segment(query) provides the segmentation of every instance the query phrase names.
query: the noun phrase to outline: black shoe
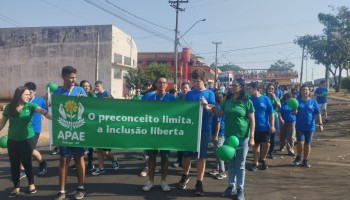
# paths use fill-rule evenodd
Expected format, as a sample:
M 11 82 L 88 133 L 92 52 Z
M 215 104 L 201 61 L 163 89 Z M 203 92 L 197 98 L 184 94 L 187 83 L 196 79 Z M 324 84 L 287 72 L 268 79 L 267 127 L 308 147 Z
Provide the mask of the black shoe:
M 252 171 L 257 171 L 259 168 L 259 166 L 254 164 L 250 169 Z
M 264 170 L 268 169 L 268 167 L 267 162 L 263 160 L 261 164 L 261 169 Z
M 273 152 L 269 152 L 269 154 L 268 158 L 271 159 L 275 159 L 274 153 Z
M 301 158 L 302 157 L 296 156 L 295 160 L 293 162 L 294 165 L 298 166 L 300 164 Z
M 88 171 L 92 171 L 96 168 L 95 167 L 90 161 L 87 166 Z
M 7 196 L 11 198 L 18 196 L 20 194 L 20 190 L 16 191 L 13 191 Z
M 48 165 L 46 161 L 43 161 L 43 162 L 39 164 L 39 169 L 38 174 L 39 176 L 43 176 L 47 173 Z
M 181 189 L 185 189 L 187 185 L 186 185 L 189 181 L 189 176 L 187 175 L 182 175 L 182 177 L 178 184 L 178 188 Z
M 59 153 L 59 148 L 57 147 L 55 147 L 53 151 L 50 153 L 53 155 L 55 155 Z
M 203 188 L 202 181 L 198 181 L 197 179 L 197 182 L 195 186 L 195 195 L 198 196 L 204 196 L 204 192 Z

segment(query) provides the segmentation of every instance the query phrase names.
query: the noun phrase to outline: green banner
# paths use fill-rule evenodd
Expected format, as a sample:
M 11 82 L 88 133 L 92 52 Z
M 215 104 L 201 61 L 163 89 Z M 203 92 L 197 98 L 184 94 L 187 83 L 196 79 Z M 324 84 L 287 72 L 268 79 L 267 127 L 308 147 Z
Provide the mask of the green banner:
M 178 150 L 195 151 L 199 150 L 201 129 L 202 109 L 199 102 L 167 101 L 143 101 L 114 99 L 82 98 L 56 95 L 52 95 L 52 122 L 51 141 L 58 146 L 87 147 L 91 147 L 121 149 L 140 149 Z

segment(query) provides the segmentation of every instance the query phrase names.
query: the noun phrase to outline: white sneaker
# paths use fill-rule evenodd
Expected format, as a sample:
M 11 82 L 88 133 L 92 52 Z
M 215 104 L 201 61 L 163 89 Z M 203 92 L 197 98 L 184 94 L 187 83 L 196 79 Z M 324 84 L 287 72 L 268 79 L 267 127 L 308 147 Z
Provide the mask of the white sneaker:
M 170 191 L 170 187 L 169 186 L 165 181 L 161 181 L 160 187 L 161 186 L 163 191 L 165 192 L 169 192 Z
M 142 190 L 147 192 L 151 190 L 152 189 L 154 185 L 152 181 L 147 181 L 145 185 L 146 186 L 143 186 Z

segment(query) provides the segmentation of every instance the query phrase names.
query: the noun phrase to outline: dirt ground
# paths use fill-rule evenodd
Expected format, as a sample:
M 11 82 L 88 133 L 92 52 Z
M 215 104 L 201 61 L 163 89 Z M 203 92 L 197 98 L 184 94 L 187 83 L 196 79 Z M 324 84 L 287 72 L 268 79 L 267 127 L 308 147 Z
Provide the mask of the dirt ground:
M 329 122 L 324 124 L 324 133 L 316 132 L 313 142 L 310 158 L 311 168 L 296 167 L 292 165 L 293 157 L 287 156 L 285 152 L 275 151 L 276 159 L 268 161 L 269 169 L 265 171 L 261 170 L 254 172 L 246 170 L 246 179 L 245 192 L 247 200 L 254 200 L 259 199 L 268 200 L 337 200 L 350 199 L 350 153 L 349 149 L 350 143 L 350 95 L 338 96 L 349 99 L 349 101 L 339 100 L 330 97 L 328 105 Z M 183 200 L 192 199 L 195 180 L 195 168 L 191 168 L 191 179 L 188 189 L 184 190 L 175 189 L 176 183 L 180 180 L 181 168 L 169 168 L 168 182 L 173 189 L 168 193 L 164 193 L 158 187 L 147 193 L 141 191 L 142 185 L 146 182 L 147 178 L 137 176 L 143 166 L 142 156 L 141 152 L 132 152 L 124 150 L 115 150 L 122 168 L 117 172 L 108 172 L 104 175 L 95 177 L 87 174 L 85 184 L 88 192 L 85 199 L 131 199 L 135 200 L 168 199 L 176 199 Z M 17 199 L 52 199 L 58 190 L 58 155 L 49 155 L 48 138 L 48 124 L 45 120 L 39 149 L 49 164 L 48 174 L 44 177 L 36 177 L 35 181 L 39 191 L 35 196 L 23 194 Z M 206 199 L 221 198 L 221 194 L 227 186 L 227 179 L 219 180 L 206 176 L 204 182 L 205 196 L 195 199 Z M 8 156 L 4 150 L 4 154 L 0 156 L 0 180 L 1 186 L 0 199 L 7 199 L 7 195 L 10 191 L 12 186 L 10 179 Z M 69 197 L 73 196 L 76 185 L 76 180 L 74 172 L 70 172 L 66 188 L 69 192 Z M 210 150 L 207 165 L 207 171 L 214 167 L 214 155 Z M 247 168 L 251 167 L 252 159 L 251 151 L 249 152 L 247 160 Z M 174 162 L 176 152 L 173 152 L 169 162 Z M 160 178 L 158 173 L 155 179 L 157 184 Z M 22 181 L 23 188 L 27 185 L 26 181 Z M 37 170 L 37 164 L 34 162 L 34 170 Z M 4 134 L 5 128 L 0 134 Z

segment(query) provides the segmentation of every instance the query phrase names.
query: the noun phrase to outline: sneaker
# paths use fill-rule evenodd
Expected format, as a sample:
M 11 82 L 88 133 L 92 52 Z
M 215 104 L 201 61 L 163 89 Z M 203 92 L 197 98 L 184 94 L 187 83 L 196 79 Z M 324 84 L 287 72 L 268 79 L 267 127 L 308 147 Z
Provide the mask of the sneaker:
M 116 169 L 116 172 L 119 168 L 119 163 L 116 159 L 115 161 L 112 161 L 112 165 L 115 171 Z
M 279 151 L 284 152 L 284 148 L 282 147 L 280 147 Z
M 39 169 L 38 174 L 39 176 L 43 176 L 47 173 L 48 165 L 46 161 L 43 161 L 43 162 L 39 164 Z
M 70 169 L 72 170 L 76 170 L 76 165 L 74 163 L 71 167 L 70 165 Z
M 21 170 L 20 175 L 20 179 L 22 179 L 26 177 L 26 176 L 25 172 Z
M 202 181 L 198 181 L 197 179 L 197 182 L 195 186 L 195 195 L 198 196 L 204 196 L 204 192 L 203 188 Z
M 169 186 L 165 181 L 161 181 L 161 184 L 160 185 L 163 191 L 165 192 L 169 192 L 170 191 L 170 187 Z
M 307 168 L 310 168 L 311 166 L 308 161 L 309 160 L 303 160 L 303 166 Z
M 245 200 L 244 193 L 244 191 L 242 190 L 237 190 L 237 200 Z
M 95 167 L 92 163 L 88 163 L 87 167 L 88 171 L 92 171 L 96 168 Z
M 142 177 L 146 177 L 148 174 L 148 168 L 145 167 L 141 172 L 140 175 Z
M 251 167 L 251 171 L 257 171 L 259 168 L 259 166 L 255 164 Z
M 82 188 L 77 188 L 77 189 L 76 193 L 74 197 L 76 198 L 74 199 L 83 199 L 86 193 L 86 191 Z
M 288 152 L 288 156 L 293 156 L 294 158 L 295 154 L 294 152 L 293 152 Z
M 181 163 L 174 163 L 173 162 L 172 167 L 176 168 L 181 167 L 180 164 Z
M 105 169 L 103 168 L 98 168 L 93 172 L 92 173 L 93 176 L 97 176 L 105 173 Z
M 65 199 L 66 195 L 65 193 L 59 192 L 58 192 L 55 197 L 55 200 L 61 200 Z
M 208 174 L 214 176 L 219 174 L 219 171 L 217 169 L 213 169 L 209 171 Z
M 274 153 L 273 152 L 269 152 L 269 154 L 268 158 L 271 159 L 275 159 Z
M 227 187 L 225 191 L 222 193 L 222 197 L 232 197 L 233 194 L 234 196 L 234 191 L 233 187 Z
M 181 189 L 185 189 L 186 187 L 186 185 L 189 181 L 190 180 L 188 175 L 182 175 L 182 177 L 178 184 L 178 188 Z
M 261 164 L 262 171 L 263 170 L 269 169 L 268 168 L 267 162 L 263 160 Z
M 222 172 L 216 175 L 216 179 L 221 180 L 227 177 L 227 176 L 225 172 Z
M 301 158 L 302 157 L 296 156 L 295 161 L 294 159 L 293 164 L 297 166 L 298 165 L 300 164 Z
M 145 186 L 142 187 L 142 190 L 147 192 L 151 190 L 152 189 L 154 185 L 152 181 L 147 181 L 145 185 Z
M 59 148 L 57 147 L 55 147 L 52 152 L 52 153 L 50 154 L 55 155 L 59 153 Z

